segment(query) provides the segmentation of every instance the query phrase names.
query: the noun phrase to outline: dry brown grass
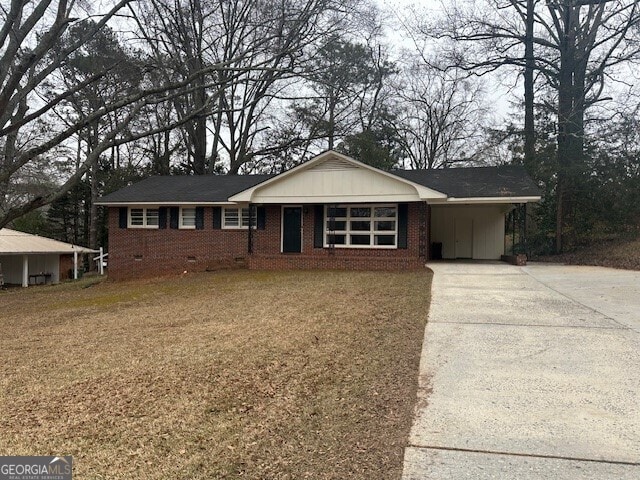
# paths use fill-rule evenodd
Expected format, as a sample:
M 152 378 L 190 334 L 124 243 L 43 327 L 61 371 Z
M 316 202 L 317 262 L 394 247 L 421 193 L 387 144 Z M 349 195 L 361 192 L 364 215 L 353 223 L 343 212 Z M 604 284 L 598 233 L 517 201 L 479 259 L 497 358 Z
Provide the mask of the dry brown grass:
M 640 239 L 634 240 L 617 240 L 603 241 L 590 246 L 579 249 L 573 252 L 557 255 L 551 255 L 532 259 L 534 260 L 548 262 L 556 262 L 577 265 L 592 265 L 632 270 L 640 270 Z
M 418 361 L 427 314 L 431 275 L 425 273 L 257 272 L 237 271 L 189 275 L 181 278 L 115 283 L 82 283 L 0 292 L 0 453 L 5 454 L 73 454 L 75 478 L 175 479 L 179 478 L 326 479 L 372 479 L 399 478 L 415 397 Z

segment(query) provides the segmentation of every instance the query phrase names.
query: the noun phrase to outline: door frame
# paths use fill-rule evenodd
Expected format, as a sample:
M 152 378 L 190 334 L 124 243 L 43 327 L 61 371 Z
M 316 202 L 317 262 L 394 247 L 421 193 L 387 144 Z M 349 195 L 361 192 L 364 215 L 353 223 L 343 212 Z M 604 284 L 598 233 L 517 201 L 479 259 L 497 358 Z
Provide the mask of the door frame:
M 304 207 L 300 204 L 292 204 L 290 205 L 281 205 L 281 224 L 280 231 L 281 235 L 280 248 L 280 253 L 302 253 L 304 248 L 303 234 L 304 224 L 303 226 L 304 216 Z M 300 208 L 300 252 L 284 252 L 284 208 Z
M 474 259 L 474 218 L 454 217 L 454 234 L 453 238 L 454 248 L 454 259 Z M 458 222 L 470 223 L 470 238 L 468 239 L 470 256 L 459 256 L 458 247 Z

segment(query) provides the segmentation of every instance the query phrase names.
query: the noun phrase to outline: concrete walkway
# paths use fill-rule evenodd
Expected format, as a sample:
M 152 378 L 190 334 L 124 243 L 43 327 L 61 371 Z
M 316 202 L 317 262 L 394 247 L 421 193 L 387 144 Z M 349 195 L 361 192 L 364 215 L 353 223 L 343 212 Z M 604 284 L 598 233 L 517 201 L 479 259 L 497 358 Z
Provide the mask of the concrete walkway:
M 405 457 L 403 480 L 432 479 L 640 479 L 640 334 L 637 327 L 640 314 L 640 273 L 601 268 L 537 265 L 521 268 L 504 264 L 460 263 L 434 263 L 433 297 L 421 361 L 417 412 Z

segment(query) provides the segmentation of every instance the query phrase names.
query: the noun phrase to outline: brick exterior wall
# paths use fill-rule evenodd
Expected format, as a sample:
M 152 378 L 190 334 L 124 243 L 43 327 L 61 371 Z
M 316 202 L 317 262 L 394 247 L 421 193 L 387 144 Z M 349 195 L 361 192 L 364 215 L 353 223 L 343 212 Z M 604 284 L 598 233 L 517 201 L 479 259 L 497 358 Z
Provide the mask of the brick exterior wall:
M 329 248 L 314 248 L 314 209 L 312 205 L 303 207 L 302 232 L 302 253 L 281 254 L 281 206 L 268 206 L 266 212 L 266 229 L 257 232 L 254 253 L 249 259 L 249 267 L 253 269 L 330 269 L 353 270 L 390 270 L 413 269 L 424 267 L 425 261 L 419 257 L 419 203 L 410 203 L 408 213 L 407 249 L 334 248 L 331 252 Z
M 109 246 L 108 269 L 109 277 L 113 279 L 135 278 L 180 273 L 184 271 L 201 271 L 228 268 L 277 269 L 332 269 L 355 270 L 387 270 L 416 269 L 424 267 L 425 259 L 419 257 L 419 203 L 410 203 L 408 210 L 407 249 L 374 249 L 314 248 L 314 209 L 312 204 L 303 208 L 302 231 L 302 253 L 290 254 L 281 254 L 281 205 L 266 206 L 265 230 L 252 230 L 253 254 L 248 254 L 248 230 L 213 229 L 213 207 L 204 207 L 204 230 L 171 229 L 120 229 L 118 223 L 118 208 L 109 208 Z

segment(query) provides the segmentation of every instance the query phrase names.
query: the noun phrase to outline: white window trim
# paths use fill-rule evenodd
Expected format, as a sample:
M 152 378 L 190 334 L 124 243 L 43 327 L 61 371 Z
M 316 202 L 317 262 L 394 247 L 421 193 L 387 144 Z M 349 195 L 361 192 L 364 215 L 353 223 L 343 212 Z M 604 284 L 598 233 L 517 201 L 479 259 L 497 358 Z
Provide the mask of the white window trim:
M 133 229 L 159 229 L 159 206 L 134 206 L 132 207 L 128 207 L 127 218 L 128 228 Z M 134 209 L 139 210 L 143 210 L 143 225 L 132 225 L 132 210 Z M 148 225 L 148 210 L 158 210 L 158 225 Z
M 326 204 L 324 209 L 323 236 L 324 247 L 329 249 L 328 235 L 329 237 L 328 224 L 328 207 L 347 208 L 346 226 L 347 230 L 335 230 L 336 234 L 340 235 L 344 234 L 347 242 L 350 234 L 360 234 L 365 235 L 369 233 L 371 244 L 367 245 L 333 244 L 334 248 L 369 249 L 398 249 L 398 204 L 344 204 L 330 205 Z M 392 221 L 390 217 L 374 217 L 375 208 L 382 208 L 386 207 L 391 207 L 395 209 L 396 215 L 393 219 L 395 222 L 395 230 L 381 231 L 377 230 L 373 230 L 374 221 Z M 367 231 L 351 231 L 349 227 L 352 220 L 356 221 L 360 219 L 364 221 L 371 221 L 371 229 Z M 395 235 L 395 245 L 374 245 L 375 235 Z M 350 208 L 371 208 L 372 215 L 368 217 L 350 217 Z
M 243 225 L 243 217 L 242 213 L 244 209 L 251 208 L 247 205 L 238 205 L 236 206 L 226 206 L 222 208 L 221 217 L 222 229 L 233 230 L 248 230 L 249 226 L 247 225 Z M 226 226 L 226 210 L 238 210 L 239 215 L 238 220 L 239 226 Z M 252 228 L 256 230 L 257 224 L 257 207 L 253 204 L 253 209 L 254 211 L 252 217 L 253 223 Z
M 193 207 L 189 206 L 190 207 L 180 207 L 179 212 L 179 229 L 196 229 L 197 217 L 197 207 Z M 194 211 L 194 225 L 184 225 L 183 222 L 183 210 L 186 209 L 193 209 Z

